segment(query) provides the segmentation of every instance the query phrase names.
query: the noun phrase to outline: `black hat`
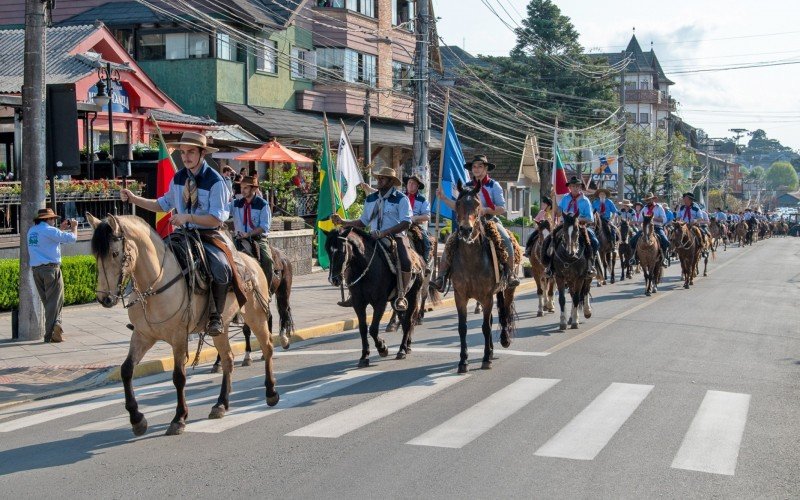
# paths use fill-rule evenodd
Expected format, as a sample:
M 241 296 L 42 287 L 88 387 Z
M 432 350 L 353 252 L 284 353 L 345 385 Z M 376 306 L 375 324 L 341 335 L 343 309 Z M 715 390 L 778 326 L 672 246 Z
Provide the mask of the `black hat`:
M 581 181 L 577 176 L 573 176 L 568 180 L 567 185 L 574 185 L 572 184 L 584 185 L 583 181 Z
M 695 197 L 693 193 L 689 192 L 682 194 L 682 197 L 687 197 L 691 199 L 693 202 L 695 199 Z
M 554 207 L 553 206 L 552 200 L 549 197 L 545 196 L 544 195 L 541 199 L 542 204 L 543 203 L 547 203 L 550 207 Z
M 415 180 L 417 183 L 419 187 L 418 188 L 419 190 L 423 190 L 425 189 L 425 185 L 423 181 L 415 174 L 413 175 L 408 177 L 404 177 L 403 180 L 403 184 L 407 184 L 409 180 Z
M 495 169 L 496 165 L 488 161 L 487 155 L 475 155 L 472 160 L 465 163 L 464 168 L 470 170 L 473 164 L 477 161 L 483 162 L 486 166 L 488 171 L 491 171 Z

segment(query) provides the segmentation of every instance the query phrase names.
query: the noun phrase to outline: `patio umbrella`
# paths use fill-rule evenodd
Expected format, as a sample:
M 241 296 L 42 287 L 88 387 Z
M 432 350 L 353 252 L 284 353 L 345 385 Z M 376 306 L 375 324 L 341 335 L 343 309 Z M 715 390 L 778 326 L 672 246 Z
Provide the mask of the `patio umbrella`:
M 274 139 L 258 148 L 235 157 L 236 160 L 247 161 L 265 162 L 271 164 L 270 173 L 271 181 L 274 185 L 274 164 L 279 162 L 282 163 L 313 163 L 313 160 L 303 155 L 286 148 Z M 270 190 L 270 208 L 274 210 L 274 197 L 273 190 Z

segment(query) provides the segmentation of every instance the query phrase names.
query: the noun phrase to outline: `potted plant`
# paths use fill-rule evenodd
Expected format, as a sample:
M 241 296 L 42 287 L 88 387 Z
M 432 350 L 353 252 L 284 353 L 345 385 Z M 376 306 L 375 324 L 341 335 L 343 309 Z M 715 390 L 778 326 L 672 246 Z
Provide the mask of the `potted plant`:
M 133 148 L 133 159 L 136 161 L 153 161 L 158 160 L 159 156 L 159 152 L 156 144 L 156 148 L 153 148 L 150 144 L 140 143 L 136 143 Z
M 111 148 L 110 143 L 107 142 L 100 145 L 97 154 L 96 152 L 97 158 L 101 161 L 106 161 L 109 157 L 111 152 Z

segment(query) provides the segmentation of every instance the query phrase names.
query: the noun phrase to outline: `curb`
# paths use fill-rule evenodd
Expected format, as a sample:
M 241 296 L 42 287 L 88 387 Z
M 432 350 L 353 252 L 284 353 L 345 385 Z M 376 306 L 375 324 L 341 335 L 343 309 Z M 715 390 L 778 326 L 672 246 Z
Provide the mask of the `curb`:
M 358 327 L 358 319 L 354 318 L 318 325 L 297 330 L 291 338 L 292 343 L 339 334 L 354 329 Z M 135 367 L 133 377 L 138 378 L 174 370 L 174 360 L 172 356 L 143 362 Z M 213 347 L 208 347 L 201 350 L 199 358 L 199 364 L 215 361 L 218 351 Z M 245 341 L 231 343 L 231 347 L 234 357 L 245 353 Z M 517 293 L 536 289 L 536 283 L 533 279 L 520 284 L 517 288 Z M 106 382 L 121 382 L 120 368 L 118 367 L 112 370 L 105 379 Z M 438 310 L 456 305 L 454 297 L 450 297 L 442 300 L 441 304 L 435 306 L 432 310 Z M 251 341 L 251 347 L 254 351 L 260 348 L 258 341 L 254 337 Z M 388 321 L 392 315 L 391 310 L 384 313 L 382 321 Z M 272 335 L 274 345 L 279 345 L 279 335 Z M 194 354 L 190 352 L 190 361 L 194 360 Z M 368 315 L 366 321 L 371 321 L 372 316 Z

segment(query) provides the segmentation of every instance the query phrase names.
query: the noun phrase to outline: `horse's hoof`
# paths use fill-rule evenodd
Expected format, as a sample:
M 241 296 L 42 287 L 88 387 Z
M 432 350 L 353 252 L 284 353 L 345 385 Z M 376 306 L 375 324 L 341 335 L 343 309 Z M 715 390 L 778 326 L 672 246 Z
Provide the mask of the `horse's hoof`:
M 398 328 L 398 324 L 396 323 L 389 323 L 386 328 L 384 332 L 389 333 L 396 332 Z
M 604 279 L 602 282 L 603 285 L 607 285 L 607 280 Z M 613 284 L 613 281 L 612 282 Z
M 396 356 L 396 360 L 401 360 L 406 359 L 406 353 L 402 351 L 399 351 Z
M 589 319 L 591 318 L 593 313 L 592 311 L 585 308 L 584 309 L 584 315 L 585 319 Z
M 277 405 L 280 399 L 280 395 L 276 392 L 273 396 L 268 396 L 267 395 L 266 402 L 269 407 L 273 407 Z
M 492 362 L 490 361 L 483 361 L 481 365 L 481 369 L 484 370 L 490 370 L 492 367 Z
M 571 329 L 578 329 L 579 327 L 578 323 L 577 322 L 573 324 L 572 324 L 570 328 Z
M 650 291 L 646 291 L 645 294 L 647 296 L 651 296 L 651 292 Z
M 468 366 L 465 364 L 459 364 L 458 367 L 458 374 L 464 374 L 468 373 Z
M 209 414 L 208 418 L 211 419 L 220 419 L 224 417 L 226 413 L 226 409 L 222 406 L 214 406 Z
M 387 357 L 389 353 L 389 349 L 384 342 L 382 345 L 377 348 L 380 357 Z
M 502 347 L 506 348 L 510 347 L 511 343 L 511 342 L 507 335 L 501 335 L 500 342 Z
M 183 434 L 185 427 L 185 423 L 181 422 L 172 422 L 165 433 L 165 435 L 170 436 L 179 435 Z
M 615 283 L 615 279 L 613 277 L 611 280 L 611 284 L 614 284 Z
M 565 331 L 567 326 L 566 323 L 560 323 L 559 326 L 559 331 Z
M 241 365 L 243 367 L 248 367 L 252 365 L 252 359 L 249 357 L 247 357 L 243 359 Z
M 684 289 L 689 289 L 689 284 L 684 284 Z
M 287 350 L 289 349 L 291 344 L 290 339 L 289 337 L 285 335 L 281 335 L 280 337 L 281 345 L 283 350 Z
M 148 423 L 144 415 L 141 420 L 137 423 L 132 425 L 132 431 L 134 435 L 138 437 L 144 435 L 148 428 Z
M 703 276 L 706 277 L 707 277 L 707 273 L 704 272 Z
M 219 364 L 214 364 L 211 369 L 210 372 L 210 373 L 214 374 L 222 372 L 221 371 L 221 365 Z
M 418 318 L 415 323 L 415 326 L 419 326 L 423 325 L 423 320 L 422 318 Z
M 537 313 L 537 317 L 541 317 L 543 316 L 543 312 L 542 311 L 538 311 Z
M 365 359 L 360 359 L 358 363 L 358 368 L 365 368 L 370 366 L 370 363 L 368 358 L 363 358 Z

